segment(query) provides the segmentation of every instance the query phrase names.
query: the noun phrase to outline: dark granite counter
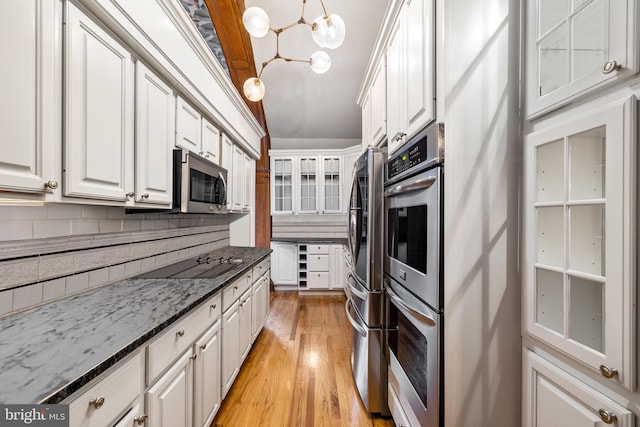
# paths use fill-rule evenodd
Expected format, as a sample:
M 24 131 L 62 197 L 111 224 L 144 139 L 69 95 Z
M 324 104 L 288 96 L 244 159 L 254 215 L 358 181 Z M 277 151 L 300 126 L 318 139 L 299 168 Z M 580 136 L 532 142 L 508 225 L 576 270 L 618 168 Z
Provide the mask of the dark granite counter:
M 244 262 L 233 266 L 216 277 L 192 279 L 134 278 L 121 281 L 102 287 L 13 316 L 0 320 L 0 403 L 58 403 L 135 350 L 170 325 L 205 301 L 270 254 L 270 248 L 228 247 L 210 253 L 211 258 L 226 257 L 242 258 Z
M 287 238 L 278 237 L 270 239 L 273 242 L 294 243 L 311 244 L 315 243 L 328 244 L 339 244 L 348 245 L 348 239 L 346 238 L 293 238 Z

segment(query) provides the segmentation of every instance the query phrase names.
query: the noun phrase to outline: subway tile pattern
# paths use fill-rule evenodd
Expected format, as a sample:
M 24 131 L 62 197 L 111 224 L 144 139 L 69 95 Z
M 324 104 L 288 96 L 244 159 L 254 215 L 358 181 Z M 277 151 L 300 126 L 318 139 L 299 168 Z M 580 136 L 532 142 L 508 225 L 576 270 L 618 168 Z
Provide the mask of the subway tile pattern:
M 0 317 L 11 316 L 33 307 L 62 299 L 157 268 L 179 261 L 188 257 L 229 245 L 229 217 L 220 215 L 126 214 L 124 208 L 115 207 L 62 204 L 48 204 L 44 206 L 0 206 Z

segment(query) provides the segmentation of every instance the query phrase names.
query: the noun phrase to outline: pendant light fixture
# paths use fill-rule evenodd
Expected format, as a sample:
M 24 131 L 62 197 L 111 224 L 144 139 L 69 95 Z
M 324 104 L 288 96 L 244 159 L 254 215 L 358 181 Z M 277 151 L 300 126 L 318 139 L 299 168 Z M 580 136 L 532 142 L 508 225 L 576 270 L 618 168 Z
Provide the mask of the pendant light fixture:
M 310 64 L 312 71 L 318 74 L 326 73 L 331 68 L 331 58 L 327 53 L 321 50 L 317 51 L 311 55 L 310 59 L 294 59 L 279 55 L 279 37 L 285 31 L 297 25 L 308 25 L 311 29 L 311 35 L 313 40 L 318 46 L 323 48 L 334 49 L 342 45 L 346 31 L 344 22 L 340 16 L 328 13 L 323 0 L 319 0 L 324 14 L 315 19 L 311 24 L 304 19 L 306 0 L 302 0 L 302 12 L 299 20 L 284 27 L 276 29 L 272 28 L 267 13 L 259 7 L 248 7 L 243 14 L 243 23 L 245 28 L 251 36 L 259 38 L 264 36 L 271 30 L 276 36 L 276 52 L 272 58 L 262 63 L 260 71 L 257 77 L 251 77 L 244 82 L 243 89 L 244 95 L 251 101 L 255 102 L 259 101 L 264 97 L 265 91 L 264 83 L 260 80 L 263 71 L 268 64 L 277 59 L 282 59 L 288 62 L 305 62 Z

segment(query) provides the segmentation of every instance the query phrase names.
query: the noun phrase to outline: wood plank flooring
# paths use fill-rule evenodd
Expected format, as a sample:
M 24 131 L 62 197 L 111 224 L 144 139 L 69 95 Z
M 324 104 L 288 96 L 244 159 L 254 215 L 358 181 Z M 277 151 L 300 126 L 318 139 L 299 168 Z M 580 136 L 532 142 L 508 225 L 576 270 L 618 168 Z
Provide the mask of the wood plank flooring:
M 244 363 L 240 373 L 224 401 L 212 425 L 216 427 L 259 426 L 336 426 L 394 426 L 392 419 L 370 416 L 362 406 L 353 379 L 350 366 L 351 342 L 351 329 L 344 311 L 345 296 L 300 296 L 294 291 L 271 291 L 271 310 L 265 326 Z

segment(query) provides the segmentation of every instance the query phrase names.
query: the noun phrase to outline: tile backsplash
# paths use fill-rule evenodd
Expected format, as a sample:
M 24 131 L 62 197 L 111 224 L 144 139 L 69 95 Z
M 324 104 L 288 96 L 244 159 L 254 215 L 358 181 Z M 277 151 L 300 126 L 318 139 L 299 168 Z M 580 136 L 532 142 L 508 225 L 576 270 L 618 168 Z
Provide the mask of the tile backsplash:
M 114 207 L 58 204 L 48 204 L 44 206 L 0 206 L 0 316 L 8 316 L 32 307 L 67 297 L 95 287 L 118 281 L 195 255 L 229 245 L 229 215 L 126 214 L 124 208 Z

